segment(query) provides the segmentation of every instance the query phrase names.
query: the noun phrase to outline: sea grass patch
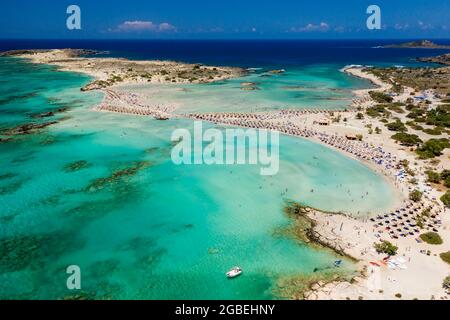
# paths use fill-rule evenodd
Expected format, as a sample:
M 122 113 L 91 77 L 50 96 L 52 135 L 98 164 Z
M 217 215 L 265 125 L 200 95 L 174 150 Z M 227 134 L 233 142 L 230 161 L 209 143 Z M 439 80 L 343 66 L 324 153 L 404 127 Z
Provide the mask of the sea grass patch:
M 1 134 L 8 136 L 21 135 L 28 135 L 33 134 L 43 129 L 58 123 L 58 121 L 48 121 L 50 122 L 37 123 L 35 122 L 27 123 L 5 130 L 1 132 L 0 133 Z
M 0 174 L 0 181 L 3 180 L 5 180 L 13 178 L 19 175 L 17 173 L 13 173 L 9 172 L 8 173 Z
M 143 170 L 151 166 L 151 163 L 148 161 L 137 161 L 139 162 L 134 162 L 129 166 L 125 168 L 116 170 L 108 177 L 95 179 L 86 189 L 89 192 L 95 192 L 103 189 L 107 187 L 110 187 L 120 182 L 128 181 L 138 173 Z
M 13 182 L 7 185 L 1 186 L 0 187 L 0 195 L 8 195 L 13 194 L 23 187 L 23 185 L 31 179 L 27 178 L 26 179 L 22 179 L 18 181 Z
M 136 203 L 141 200 L 146 198 L 149 194 L 148 183 L 145 188 L 137 183 L 130 183 L 129 180 L 120 180 L 113 184 L 107 185 L 108 189 L 108 193 L 99 193 L 100 189 L 93 191 L 89 191 L 86 195 L 86 189 L 65 191 L 66 196 L 85 194 L 86 200 L 76 203 L 78 204 L 62 212 L 62 215 L 69 217 L 74 217 L 84 219 L 95 219 L 104 216 L 113 212 L 118 212 L 131 203 Z
M 89 167 L 93 166 L 87 161 L 85 160 L 81 160 L 79 161 L 71 162 L 64 166 L 64 171 L 67 172 L 74 172 L 89 168 Z
M 65 233 L 58 233 L 54 233 L 18 236 L 14 236 L 1 239 L 0 244 L 0 273 L 14 272 L 29 268 L 35 270 L 46 267 L 46 262 L 53 257 L 57 257 L 78 247 L 79 243 L 73 242 L 73 235 Z

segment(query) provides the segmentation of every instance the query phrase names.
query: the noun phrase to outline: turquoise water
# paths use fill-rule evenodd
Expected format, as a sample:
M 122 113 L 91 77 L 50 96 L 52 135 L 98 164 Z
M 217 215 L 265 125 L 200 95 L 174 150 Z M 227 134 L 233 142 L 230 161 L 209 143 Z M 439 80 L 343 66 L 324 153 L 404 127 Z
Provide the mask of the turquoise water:
M 3 59 L 0 65 L 0 125 L 3 129 L 30 122 L 60 121 L 37 133 L 18 137 L 13 141 L 0 143 L 0 298 L 57 299 L 78 294 L 67 289 L 65 268 L 69 265 L 80 265 L 82 272 L 82 294 L 90 298 L 143 299 L 271 299 L 278 280 L 286 277 L 311 274 L 314 268 L 328 268 L 336 258 L 331 252 L 315 249 L 278 233 L 290 223 L 282 211 L 285 201 L 291 199 L 322 209 L 363 214 L 388 208 L 393 202 L 393 190 L 385 181 L 363 165 L 323 146 L 300 139 L 282 136 L 280 140 L 280 173 L 272 177 L 261 177 L 258 166 L 174 166 L 170 157 L 172 146 L 170 137 L 173 130 L 182 127 L 192 130 L 193 122 L 185 120 L 156 121 L 148 118 L 93 112 L 89 109 L 103 97 L 96 93 L 81 93 L 78 88 L 90 80 L 79 74 L 55 72 L 52 67 L 31 65 L 12 59 Z M 244 269 L 245 275 L 231 282 L 223 274 L 236 264 Z M 69 109 L 50 118 L 34 119 L 34 115 L 61 108 Z
M 179 108 L 176 112 L 204 112 L 205 110 L 217 112 L 249 112 L 282 109 L 308 108 L 329 109 L 342 109 L 349 105 L 353 97 L 352 90 L 370 87 L 370 82 L 352 77 L 337 70 L 341 67 L 336 64 L 311 64 L 309 65 L 289 67 L 284 73 L 278 74 L 270 73 L 271 69 L 265 68 L 251 72 L 247 76 L 217 83 L 196 85 L 154 85 L 149 89 L 149 85 L 132 85 L 133 89 L 147 94 L 153 103 L 173 104 Z M 252 82 L 257 90 L 241 90 L 245 87 L 241 84 L 246 82 Z

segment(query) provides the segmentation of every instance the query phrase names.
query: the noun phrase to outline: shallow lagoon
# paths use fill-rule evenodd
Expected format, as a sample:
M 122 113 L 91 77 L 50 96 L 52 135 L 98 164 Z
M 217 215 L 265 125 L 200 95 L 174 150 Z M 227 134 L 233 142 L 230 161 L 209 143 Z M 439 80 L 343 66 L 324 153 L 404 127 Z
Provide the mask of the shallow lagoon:
M 177 112 L 181 113 L 210 111 L 217 112 L 252 112 L 283 109 L 302 109 L 306 108 L 329 109 L 342 109 L 349 105 L 353 97 L 352 90 L 370 87 L 370 82 L 352 77 L 338 70 L 340 65 L 334 64 L 323 65 L 313 64 L 309 65 L 290 67 L 280 74 L 272 73 L 273 69 L 265 67 L 251 72 L 246 76 L 217 83 L 194 85 L 189 84 L 183 85 L 152 85 L 150 89 L 148 85 L 128 85 L 123 87 L 130 88 L 147 96 L 150 103 L 155 104 L 173 105 L 179 108 Z

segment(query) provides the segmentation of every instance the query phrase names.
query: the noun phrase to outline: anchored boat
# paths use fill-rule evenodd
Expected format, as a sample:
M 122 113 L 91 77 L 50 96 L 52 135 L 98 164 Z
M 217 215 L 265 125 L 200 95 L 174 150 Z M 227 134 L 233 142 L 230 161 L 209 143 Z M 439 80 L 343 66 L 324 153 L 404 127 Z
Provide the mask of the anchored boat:
M 243 273 L 243 270 L 239 267 L 234 267 L 234 268 L 230 270 L 230 271 L 226 273 L 227 278 L 232 279 L 230 278 L 235 278 L 239 276 Z

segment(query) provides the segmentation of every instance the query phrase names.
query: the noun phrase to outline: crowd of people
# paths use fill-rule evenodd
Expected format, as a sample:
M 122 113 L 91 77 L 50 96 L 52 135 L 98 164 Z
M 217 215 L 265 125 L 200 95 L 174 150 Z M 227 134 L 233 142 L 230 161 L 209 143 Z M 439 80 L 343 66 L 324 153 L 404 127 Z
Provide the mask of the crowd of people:
M 126 93 L 114 91 L 109 89 L 105 89 L 105 96 L 101 104 L 95 107 L 94 110 L 99 111 L 105 111 L 135 115 L 146 116 L 150 116 L 162 119 L 162 118 L 166 119 L 170 118 L 174 108 L 169 106 L 161 105 L 153 105 L 155 106 L 148 105 L 143 102 L 144 99 L 135 93 Z

